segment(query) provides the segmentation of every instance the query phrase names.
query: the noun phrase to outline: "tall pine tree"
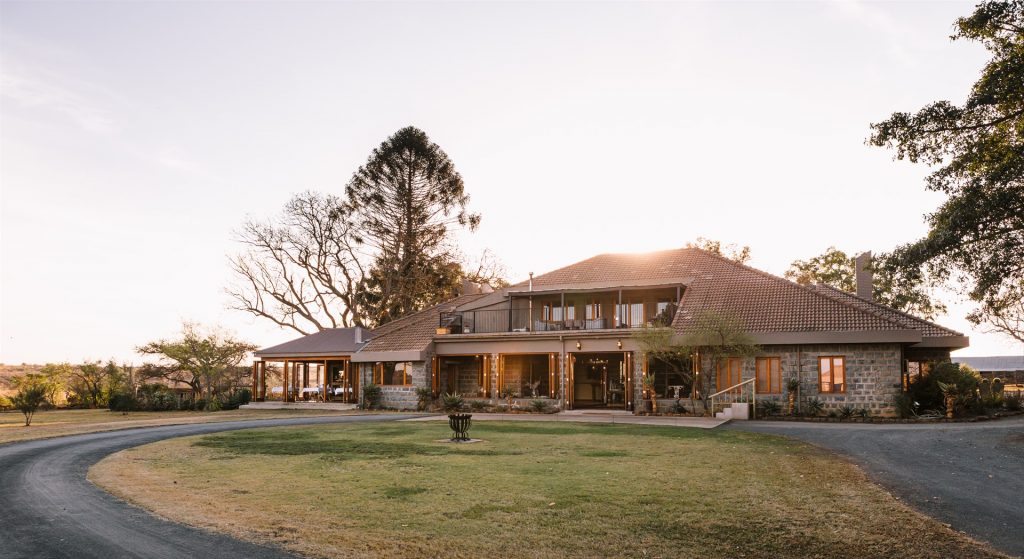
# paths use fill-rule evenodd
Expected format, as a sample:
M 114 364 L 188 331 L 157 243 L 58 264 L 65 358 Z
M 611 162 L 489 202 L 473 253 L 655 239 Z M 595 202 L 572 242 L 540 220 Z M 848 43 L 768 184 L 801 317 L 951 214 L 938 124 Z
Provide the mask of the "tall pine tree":
M 349 207 L 358 220 L 363 242 L 375 251 L 375 259 L 360 294 L 362 306 L 371 325 L 379 325 L 450 298 L 457 289 L 462 273 L 457 253 L 450 241 L 453 229 L 461 226 L 475 231 L 481 216 L 467 211 L 468 196 L 465 192 L 462 178 L 445 152 L 422 131 L 414 127 L 407 127 L 398 131 L 374 150 L 366 163 L 356 171 L 346 188 Z

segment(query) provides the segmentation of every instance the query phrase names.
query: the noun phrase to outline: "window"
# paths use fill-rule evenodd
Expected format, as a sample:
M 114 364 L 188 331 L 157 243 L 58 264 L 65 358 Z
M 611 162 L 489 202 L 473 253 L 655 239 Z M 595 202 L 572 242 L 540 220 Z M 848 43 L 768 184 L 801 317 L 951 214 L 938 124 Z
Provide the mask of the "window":
M 819 357 L 819 391 L 823 393 L 846 393 L 845 370 L 845 358 L 841 356 L 831 356 L 829 357 Z
M 585 314 L 585 318 L 588 320 L 594 320 L 602 318 L 601 305 L 598 301 L 592 301 L 586 305 Z
M 555 354 L 518 354 L 516 355 L 502 355 L 499 364 L 498 391 L 504 388 L 510 388 L 516 393 L 517 397 L 530 398 L 553 395 L 552 388 L 554 380 L 552 376 L 554 369 Z
M 563 307 L 556 303 L 546 303 L 543 305 L 542 316 L 542 321 L 559 322 L 563 320 L 575 320 L 575 307 L 570 305 Z
M 776 394 L 781 393 L 781 373 L 780 358 L 776 357 L 760 357 L 756 359 L 757 393 Z
M 408 362 L 383 362 L 376 364 L 374 374 L 374 382 L 383 386 L 406 386 L 411 384 L 412 363 Z
M 728 358 L 722 362 L 719 362 L 717 373 L 717 390 L 720 391 L 740 383 L 742 374 L 742 360 L 739 358 Z
M 617 305 L 617 317 L 620 327 L 641 327 L 644 323 L 644 305 L 641 301 L 634 303 L 623 303 Z
M 686 398 L 690 396 L 693 388 L 692 375 L 692 363 L 687 359 L 671 358 L 667 359 L 648 357 L 647 366 L 647 373 L 654 375 L 655 391 L 660 397 L 676 397 L 677 391 L 680 398 Z

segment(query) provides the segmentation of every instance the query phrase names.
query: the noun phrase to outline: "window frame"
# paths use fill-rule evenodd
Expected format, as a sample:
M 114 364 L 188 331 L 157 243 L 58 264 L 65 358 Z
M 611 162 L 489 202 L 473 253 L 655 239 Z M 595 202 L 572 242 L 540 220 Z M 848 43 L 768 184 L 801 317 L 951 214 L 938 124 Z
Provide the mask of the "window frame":
M 755 358 L 755 384 L 757 393 L 762 394 L 782 394 L 781 369 L 781 358 L 776 356 L 766 356 Z M 762 363 L 767 363 L 767 389 L 763 389 L 764 385 L 762 382 L 762 372 L 761 367 Z
M 374 367 L 374 383 L 383 387 L 407 387 L 412 386 L 412 376 L 411 372 L 412 366 L 412 362 L 377 362 Z M 397 374 L 400 365 L 402 368 L 402 378 L 403 384 L 384 384 L 384 371 L 386 363 L 392 363 L 396 366 L 394 374 Z
M 819 393 L 826 394 L 844 394 L 847 392 L 848 380 L 848 373 L 845 362 L 845 355 L 829 355 L 827 356 L 818 356 L 818 385 Z M 829 377 L 828 382 L 830 389 L 825 391 L 822 380 L 823 376 L 823 369 L 822 364 L 827 360 L 829 363 Z M 837 361 L 841 363 L 842 373 L 842 383 L 835 382 L 836 377 L 835 373 L 836 369 L 835 365 Z M 834 389 L 838 383 L 841 388 L 838 390 Z
M 737 357 L 727 357 L 723 361 L 719 361 L 717 365 L 716 378 L 716 392 L 724 390 L 739 383 L 743 382 L 743 358 Z M 736 372 L 736 382 L 729 381 L 723 385 L 722 380 L 723 364 L 727 373 L 727 377 L 731 380 L 733 369 L 732 365 L 737 363 Z M 737 391 L 742 389 L 736 388 Z

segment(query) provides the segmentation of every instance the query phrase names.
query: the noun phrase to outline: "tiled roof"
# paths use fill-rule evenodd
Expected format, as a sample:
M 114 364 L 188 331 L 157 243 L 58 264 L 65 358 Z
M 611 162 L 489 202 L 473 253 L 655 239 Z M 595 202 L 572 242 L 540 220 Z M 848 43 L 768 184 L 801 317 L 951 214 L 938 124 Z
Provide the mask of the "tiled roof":
M 873 309 L 859 307 L 779 277 L 749 267 L 700 249 L 681 249 L 677 258 L 697 272 L 685 291 L 673 325 L 677 331 L 684 332 L 693 325 L 695 317 L 705 310 L 728 312 L 739 317 L 750 332 L 827 332 L 897 330 L 910 329 L 902 324 Z
M 370 331 L 358 327 L 336 328 L 328 329 L 273 346 L 261 349 L 255 352 L 255 356 L 320 355 L 331 355 L 357 352 L 372 336 Z M 357 329 L 361 341 L 357 341 Z
M 646 253 L 616 253 L 602 254 L 562 268 L 532 278 L 534 287 L 574 284 L 637 282 L 641 280 L 672 280 L 692 276 L 700 271 L 697 267 L 699 261 L 693 257 L 697 249 L 684 248 Z M 529 280 L 516 284 L 512 287 L 523 287 L 529 284 Z
M 849 303 L 857 307 L 878 312 L 887 318 L 901 324 L 906 328 L 913 329 L 921 331 L 923 336 L 928 337 L 962 336 L 962 333 L 946 328 L 931 322 L 891 308 L 881 304 L 861 298 L 854 294 L 823 284 L 815 284 L 812 288 L 827 296 Z
M 461 296 L 383 325 L 373 331 L 373 339 L 359 351 L 366 352 L 374 352 L 420 350 L 425 349 L 432 342 L 439 324 L 439 316 L 442 311 L 451 310 L 458 306 L 484 296 L 486 294 L 474 294 Z

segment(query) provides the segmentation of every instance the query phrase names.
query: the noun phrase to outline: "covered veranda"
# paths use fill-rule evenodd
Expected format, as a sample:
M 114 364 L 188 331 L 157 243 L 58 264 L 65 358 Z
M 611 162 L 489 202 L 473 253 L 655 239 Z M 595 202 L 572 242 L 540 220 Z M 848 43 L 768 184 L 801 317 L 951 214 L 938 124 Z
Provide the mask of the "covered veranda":
M 358 375 L 354 375 L 349 357 L 325 356 L 315 357 L 287 357 L 259 359 L 253 363 L 253 393 L 255 401 L 268 401 L 277 400 L 285 402 L 309 401 L 354 403 L 358 401 Z
M 370 339 L 370 332 L 358 327 L 329 329 L 274 346 L 256 351 L 252 371 L 253 400 L 260 402 L 275 401 L 286 402 L 326 402 L 357 403 L 359 395 L 359 381 L 356 369 L 351 362 L 352 355 Z

